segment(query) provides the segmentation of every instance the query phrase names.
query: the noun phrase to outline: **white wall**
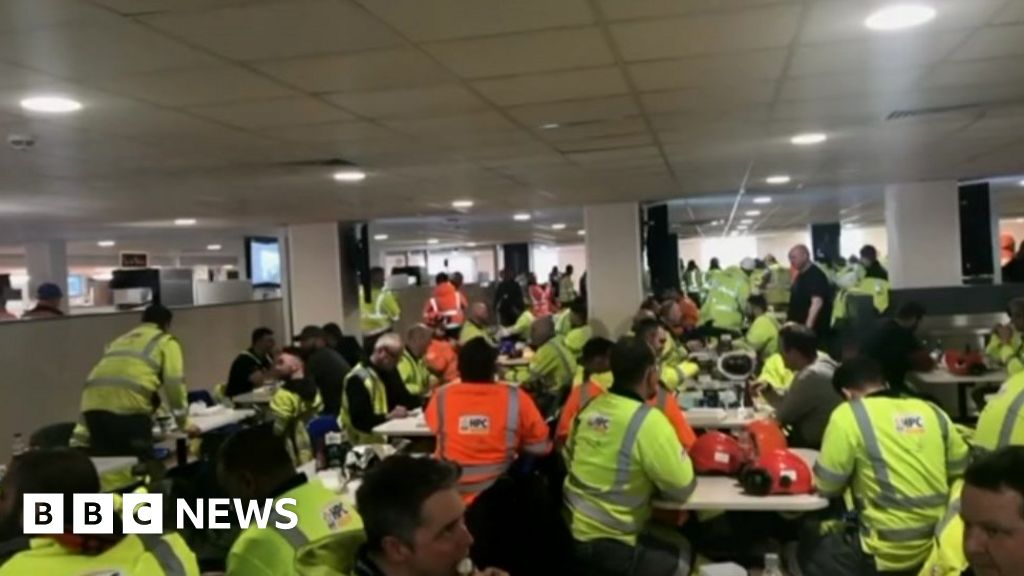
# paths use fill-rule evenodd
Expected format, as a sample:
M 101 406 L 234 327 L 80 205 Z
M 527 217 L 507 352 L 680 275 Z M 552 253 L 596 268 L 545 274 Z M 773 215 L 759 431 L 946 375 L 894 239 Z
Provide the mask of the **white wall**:
M 586 236 L 589 312 L 596 334 L 607 336 L 618 336 L 626 331 L 643 296 L 641 254 L 639 234 L 640 228 L 640 216 L 636 204 L 624 203 L 584 207 L 585 229 L 591 232 Z
M 736 265 L 745 257 L 763 258 L 769 254 L 774 255 L 779 262 L 785 264 L 789 250 L 798 244 L 811 245 L 810 230 L 802 230 L 776 231 L 748 236 L 729 238 L 713 237 L 683 239 L 679 241 L 679 257 L 685 261 L 695 259 L 702 269 L 707 269 L 711 257 L 718 257 L 722 266 Z M 885 228 L 880 225 L 860 228 L 842 229 L 840 239 L 840 252 L 845 258 L 858 253 L 863 244 L 874 244 L 884 260 L 887 250 L 887 236 Z M 1020 227 L 1024 233 L 1024 223 Z
M 958 184 L 954 181 L 938 181 L 888 185 L 885 191 L 886 227 L 888 231 L 888 255 L 891 284 L 895 288 L 907 288 L 957 286 L 962 284 L 961 257 L 959 230 L 959 205 Z
M 323 223 L 291 226 L 288 230 L 288 284 L 291 309 L 291 324 L 298 329 L 309 324 L 322 325 L 329 322 L 336 322 L 343 325 L 343 319 L 338 228 L 336 223 Z
M 560 272 L 564 272 L 567 265 L 572 265 L 574 269 L 574 277 L 577 281 L 587 270 L 587 253 L 585 244 L 577 244 L 553 246 L 533 244 L 531 247 L 533 260 L 532 270 L 537 276 L 539 282 L 545 282 L 553 266 L 559 267 Z

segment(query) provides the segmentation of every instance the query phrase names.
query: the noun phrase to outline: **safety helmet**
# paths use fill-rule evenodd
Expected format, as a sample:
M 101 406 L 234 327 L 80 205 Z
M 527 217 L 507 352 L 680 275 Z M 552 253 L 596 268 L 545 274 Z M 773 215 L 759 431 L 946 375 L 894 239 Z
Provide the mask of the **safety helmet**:
M 771 420 L 759 419 L 751 422 L 745 426 L 740 435 L 740 445 L 744 452 L 745 458 L 749 463 L 755 461 L 762 455 L 771 453 L 777 450 L 784 450 L 788 448 L 788 441 L 778 424 Z
M 754 372 L 756 363 L 752 354 L 749 351 L 739 350 L 723 353 L 719 358 L 717 366 L 719 372 L 725 379 L 729 380 L 744 381 Z
M 717 431 L 709 431 L 699 437 L 690 451 L 690 458 L 692 459 L 695 470 L 698 474 L 710 474 L 735 475 L 740 471 L 744 463 L 743 453 L 737 440 L 731 436 Z
M 837 286 L 843 289 L 851 289 L 859 284 L 863 277 L 863 269 L 858 265 L 853 265 L 847 267 L 838 273 L 836 277 L 836 282 Z
M 761 496 L 781 494 L 790 495 L 809 494 L 813 492 L 813 476 L 809 467 L 803 458 L 788 450 L 775 450 L 763 454 L 740 475 L 740 482 L 744 491 L 749 494 Z
M 984 355 L 978 352 L 955 350 L 949 350 L 945 352 L 945 361 L 950 372 L 955 375 L 976 375 L 983 374 L 986 370 Z

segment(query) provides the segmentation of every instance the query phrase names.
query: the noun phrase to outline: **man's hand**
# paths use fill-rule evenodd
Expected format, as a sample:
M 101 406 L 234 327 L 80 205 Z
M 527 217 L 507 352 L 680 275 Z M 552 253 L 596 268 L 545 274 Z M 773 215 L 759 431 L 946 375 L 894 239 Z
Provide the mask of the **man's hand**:
M 1005 344 L 1009 344 L 1012 340 L 1013 336 L 1013 330 L 1011 326 L 1007 325 L 997 325 L 994 330 L 994 332 L 1001 342 Z
M 403 406 L 396 406 L 387 416 L 387 420 L 399 419 L 407 417 L 409 411 Z

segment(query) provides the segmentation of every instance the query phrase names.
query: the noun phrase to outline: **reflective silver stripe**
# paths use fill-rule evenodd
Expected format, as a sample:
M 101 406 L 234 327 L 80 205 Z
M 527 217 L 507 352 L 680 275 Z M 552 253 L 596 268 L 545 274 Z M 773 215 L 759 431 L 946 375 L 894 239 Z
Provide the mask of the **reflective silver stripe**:
M 524 451 L 534 454 L 543 454 L 549 451 L 551 446 L 551 442 L 547 440 L 543 440 L 545 441 L 529 444 L 523 446 Z
M 85 381 L 84 389 L 105 387 L 125 389 L 144 397 L 148 400 L 154 391 L 142 384 L 126 378 L 110 377 L 101 377 Z
M 111 358 L 128 358 L 138 360 L 144 362 L 149 367 L 157 372 L 160 368 L 159 364 L 149 356 L 142 352 L 126 350 L 116 350 L 108 352 L 104 355 L 104 359 Z
M 814 474 L 819 477 L 830 483 L 845 486 L 849 479 L 850 475 L 832 471 L 817 461 L 814 465 L 813 470 Z
M 998 439 L 997 448 L 1002 448 L 1011 444 L 1014 429 L 1024 407 L 1024 390 L 1021 390 L 1011 403 L 1002 423 Z
M 888 542 L 910 542 L 931 539 L 935 532 L 935 524 L 908 528 L 894 528 L 872 529 L 879 539 Z
M 553 339 L 552 344 L 555 349 L 562 367 L 567 375 L 568 380 L 556 383 L 560 387 L 571 385 L 573 375 L 572 366 L 569 353 L 562 341 Z
M 147 343 L 142 352 L 143 356 L 147 357 L 151 357 L 154 351 L 164 337 L 169 335 L 161 332 L 156 335 Z
M 697 488 L 697 478 L 693 477 L 689 484 L 680 489 L 675 489 L 663 491 L 661 493 L 662 498 L 676 502 L 686 502 Z
M 620 491 L 616 492 L 595 487 L 588 484 L 579 479 L 574 473 L 570 472 L 567 478 L 567 482 L 568 486 L 579 492 L 589 495 L 597 499 L 616 505 L 629 508 L 635 508 L 643 505 L 648 501 L 647 497 L 640 495 L 631 495 Z
M 296 552 L 303 547 L 309 544 L 309 539 L 297 525 L 291 529 L 280 529 L 276 527 L 277 523 L 287 524 L 289 520 L 275 511 L 270 517 L 269 522 L 274 529 Z
M 568 506 L 577 512 L 606 527 L 620 531 L 624 533 L 634 533 L 639 531 L 637 525 L 631 522 L 625 522 L 611 515 L 582 496 L 578 494 L 569 491 L 565 493 L 565 499 Z
M 155 558 L 162 571 L 161 574 L 167 576 L 187 576 L 187 571 L 182 561 L 172 547 L 161 535 L 151 534 L 140 534 L 138 536 L 146 551 Z
M 616 476 L 615 481 L 610 491 L 622 491 L 628 482 L 631 465 L 631 455 L 637 439 L 641 426 L 652 408 L 645 404 L 640 406 L 630 419 L 626 431 L 619 449 L 616 466 Z
M 936 406 L 930 403 L 928 403 L 939 422 L 944 445 L 948 446 L 949 432 L 949 424 L 946 419 L 945 414 Z
M 944 505 L 947 499 L 946 494 L 941 493 L 913 496 L 907 496 L 903 494 L 893 485 L 889 476 L 888 466 L 882 454 L 880 446 L 868 413 L 862 399 L 858 399 L 850 402 L 853 413 L 864 442 L 868 457 L 871 462 L 875 478 L 879 486 L 880 493 L 875 502 L 877 506 L 901 509 L 912 509 L 932 507 Z
M 965 471 L 970 461 L 970 455 L 968 454 L 957 460 L 951 460 L 947 462 L 947 471 L 952 474 L 958 474 Z
M 517 440 L 518 438 L 520 402 L 518 388 L 507 386 L 508 397 L 506 421 L 506 446 L 507 462 L 510 464 L 516 457 Z
M 581 407 L 586 406 L 589 402 L 591 398 L 590 389 L 590 384 L 587 382 L 583 382 L 581 385 L 579 405 Z
M 961 506 L 961 502 L 960 498 L 955 498 L 950 504 L 945 515 L 944 516 L 937 526 L 934 534 L 936 538 L 939 538 L 944 531 L 953 520 L 959 516 Z

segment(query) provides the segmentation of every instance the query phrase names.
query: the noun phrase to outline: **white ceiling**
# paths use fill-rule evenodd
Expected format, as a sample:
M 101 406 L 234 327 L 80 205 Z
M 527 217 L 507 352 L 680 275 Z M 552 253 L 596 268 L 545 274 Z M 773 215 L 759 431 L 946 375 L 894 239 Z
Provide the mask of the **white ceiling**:
M 170 225 L 173 217 L 197 217 L 205 227 L 270 227 L 296 222 L 387 217 L 407 228 L 421 226 L 415 217 L 444 218 L 453 199 L 473 198 L 476 212 L 506 216 L 516 209 L 543 211 L 573 210 L 592 202 L 734 196 L 750 166 L 752 184 L 783 171 L 805 190 L 838 192 L 876 188 L 887 182 L 1024 174 L 1024 0 L 928 0 L 939 12 L 931 25 L 903 33 L 871 34 L 861 25 L 875 0 L 111 0 L 0 0 L 0 134 L 27 133 L 37 137 L 36 149 L 21 153 L 0 145 L 0 241 Z M 86 109 L 71 116 L 45 117 L 23 113 L 17 103 L 28 94 L 62 92 L 82 101 Z M 358 186 L 333 183 L 330 168 L 289 164 L 338 157 L 363 166 L 371 176 Z M 894 110 L 978 103 L 977 109 L 886 122 Z M 816 148 L 796 148 L 787 141 L 792 134 L 809 130 L 828 132 L 830 141 Z

